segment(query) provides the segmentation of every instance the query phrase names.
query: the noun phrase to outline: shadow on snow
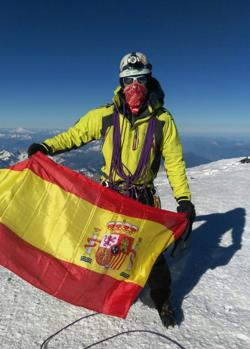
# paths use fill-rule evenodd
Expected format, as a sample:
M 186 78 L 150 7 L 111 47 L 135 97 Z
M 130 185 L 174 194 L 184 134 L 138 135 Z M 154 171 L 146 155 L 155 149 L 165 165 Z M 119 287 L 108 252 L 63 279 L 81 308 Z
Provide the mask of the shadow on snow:
M 210 269 L 214 269 L 218 267 L 227 265 L 235 253 L 241 249 L 241 245 L 242 235 L 244 231 L 246 209 L 240 208 L 236 208 L 225 213 L 216 213 L 197 217 L 195 222 L 203 222 L 199 227 L 193 230 L 187 249 L 183 251 L 179 257 L 169 260 L 169 256 L 166 257 L 170 265 L 172 278 L 173 282 L 172 287 L 172 304 L 175 309 L 178 323 L 182 322 L 184 318 L 181 307 L 184 299 L 193 289 L 198 283 L 202 276 Z M 221 246 L 221 241 L 225 233 L 230 234 L 231 238 L 231 243 L 226 246 Z

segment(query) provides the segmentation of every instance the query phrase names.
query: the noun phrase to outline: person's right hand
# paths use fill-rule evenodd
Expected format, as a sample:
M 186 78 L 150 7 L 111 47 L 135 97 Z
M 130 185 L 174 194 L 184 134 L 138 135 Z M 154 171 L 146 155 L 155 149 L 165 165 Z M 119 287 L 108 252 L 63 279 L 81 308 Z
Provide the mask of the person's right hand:
M 28 157 L 32 156 L 34 154 L 39 151 L 45 154 L 46 155 L 50 154 L 49 153 L 49 150 L 45 144 L 41 143 L 34 143 L 30 145 L 27 152 L 28 152 Z

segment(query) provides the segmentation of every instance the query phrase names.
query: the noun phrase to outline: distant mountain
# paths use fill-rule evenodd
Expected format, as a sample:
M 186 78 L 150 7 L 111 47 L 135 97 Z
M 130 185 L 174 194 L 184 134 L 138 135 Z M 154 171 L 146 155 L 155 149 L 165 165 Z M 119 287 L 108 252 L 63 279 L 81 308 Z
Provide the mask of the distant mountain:
M 230 138 L 216 137 L 208 137 L 186 136 L 182 136 L 182 140 L 183 148 L 185 152 L 190 152 L 202 158 L 211 161 L 209 162 L 223 159 L 238 157 L 244 157 L 250 155 L 250 136 L 247 138 L 234 137 Z
M 16 134 L 23 134 L 27 135 L 36 133 L 36 131 L 32 131 L 32 130 L 20 127 L 13 129 L 9 129 L 9 133 Z
M 16 157 L 15 154 L 6 150 L 1 150 L 0 153 L 0 165 L 1 167 L 5 167 L 7 163 L 8 166 L 11 162 L 11 161 L 15 161 Z
M 103 157 L 101 151 L 101 142 L 93 142 L 79 149 L 68 152 L 63 153 L 55 156 L 55 161 L 63 164 L 68 167 L 72 168 L 80 172 L 83 172 L 91 177 L 98 175 L 100 175 L 100 169 L 102 165 L 103 161 Z
M 186 154 L 184 151 L 184 158 L 186 165 L 186 167 L 192 167 L 204 164 L 211 162 L 210 160 L 201 156 L 195 154 L 191 152 L 187 152 Z
M 59 132 L 58 130 L 33 130 L 21 128 L 15 129 L 0 129 L 0 151 L 5 149 L 6 150 L 16 152 L 26 152 L 29 145 L 34 142 L 42 142 L 45 138 L 51 137 Z
M 220 159 L 238 157 L 245 157 L 250 155 L 250 138 L 245 140 L 235 138 L 231 139 L 210 137 L 184 136 L 181 138 L 184 151 L 184 157 L 187 167 L 191 167 L 208 163 Z M 34 142 L 38 143 L 59 133 L 61 130 L 49 130 L 43 129 L 39 130 L 18 128 L 16 129 L 0 129 L 0 167 L 5 167 L 15 163 L 27 157 L 27 150 L 29 145 Z M 55 157 L 56 161 L 74 169 L 92 176 L 95 174 L 99 175 L 103 159 L 101 151 L 101 142 L 95 141 L 77 150 L 63 153 Z

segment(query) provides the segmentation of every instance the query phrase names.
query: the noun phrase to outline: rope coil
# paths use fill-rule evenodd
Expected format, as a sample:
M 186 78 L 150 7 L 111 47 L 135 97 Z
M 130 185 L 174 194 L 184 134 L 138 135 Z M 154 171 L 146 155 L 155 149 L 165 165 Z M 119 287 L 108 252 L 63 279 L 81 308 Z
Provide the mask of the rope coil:
M 82 348 L 84 349 L 88 349 L 110 340 L 117 337 L 127 334 L 136 333 L 149 333 L 165 339 L 176 345 L 177 347 L 181 349 L 186 349 L 181 344 L 167 336 L 161 333 L 155 331 L 147 330 L 143 330 L 137 329 L 139 330 L 129 330 L 121 332 L 93 343 L 85 347 Z M 98 313 L 93 313 L 95 314 L 90 314 L 82 317 L 70 323 L 53 334 L 51 335 L 41 344 L 40 349 L 49 349 L 48 345 L 52 338 L 53 338 L 63 331 L 77 323 L 85 319 L 98 315 Z

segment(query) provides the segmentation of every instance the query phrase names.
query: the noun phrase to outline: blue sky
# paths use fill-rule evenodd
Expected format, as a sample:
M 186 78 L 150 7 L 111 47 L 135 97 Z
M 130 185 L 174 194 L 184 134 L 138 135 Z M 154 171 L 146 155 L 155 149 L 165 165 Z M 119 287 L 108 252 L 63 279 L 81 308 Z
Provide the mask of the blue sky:
M 182 1 L 178 0 L 130 1 L 101 1 L 27 0 L 19 1 L 9 0 L 0 2 L 0 127 L 60 128 L 64 129 L 70 126 L 82 115 L 90 109 L 110 102 L 118 82 L 118 70 L 121 57 L 129 51 L 140 51 L 146 53 L 153 66 L 153 74 L 160 82 L 166 94 L 166 106 L 172 113 L 180 131 L 190 133 L 219 133 L 223 134 L 240 133 L 250 133 L 250 0 L 197 0 Z

